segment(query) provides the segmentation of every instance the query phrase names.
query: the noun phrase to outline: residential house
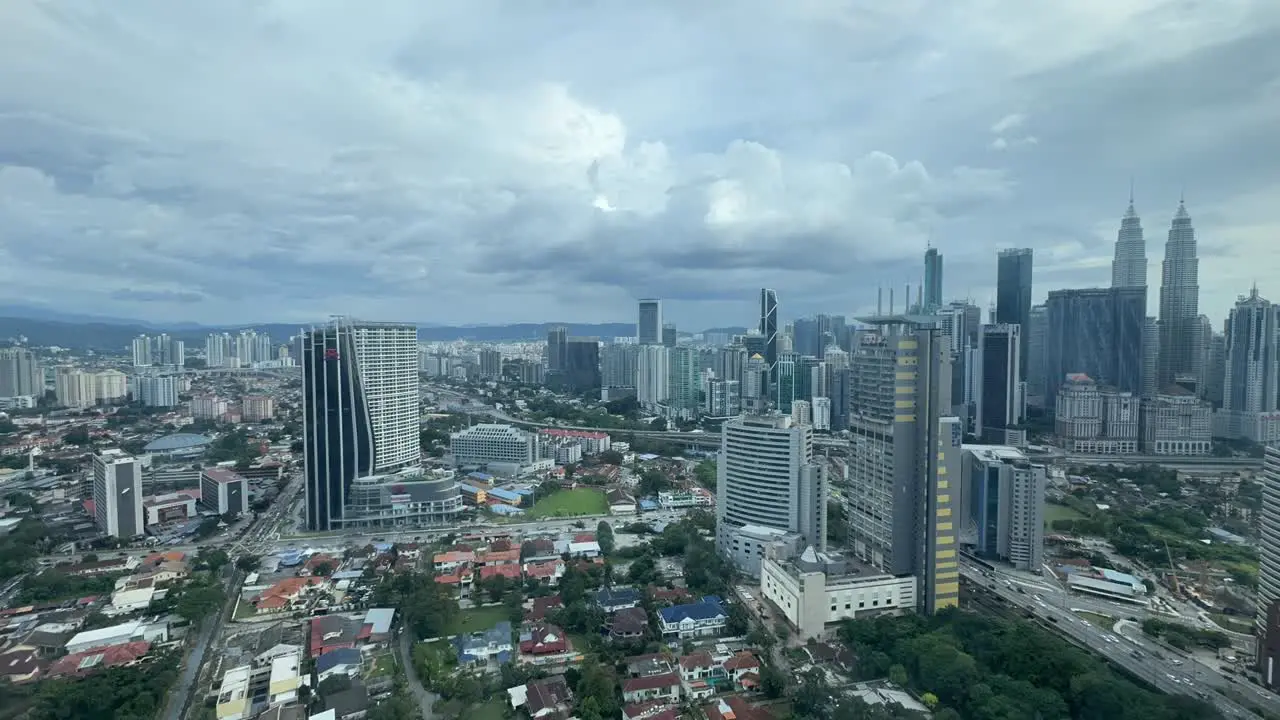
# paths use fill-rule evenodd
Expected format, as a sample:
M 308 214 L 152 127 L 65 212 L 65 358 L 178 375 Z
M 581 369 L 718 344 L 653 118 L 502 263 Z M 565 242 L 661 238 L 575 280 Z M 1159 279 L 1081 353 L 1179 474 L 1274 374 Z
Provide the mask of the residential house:
M 693 700 L 698 700 L 715 695 L 715 681 L 724 681 L 725 675 L 723 667 L 713 659 L 710 653 L 705 651 L 697 651 L 681 657 L 679 661 L 681 681 L 685 696 Z
M 18 684 L 34 680 L 39 674 L 41 667 L 41 660 L 39 651 L 33 647 L 19 645 L 0 654 L 0 677 L 14 684 Z
M 597 558 L 601 556 L 601 549 L 593 535 L 585 534 L 577 536 L 565 538 L 556 542 L 556 549 L 559 554 L 571 558 Z M 576 537 L 591 538 L 580 540 L 576 539 Z
M 663 674 L 672 672 L 673 666 L 668 656 L 661 653 L 654 653 L 628 657 L 623 660 L 627 668 L 628 674 L 635 677 L 643 677 Z
M 532 720 L 540 720 L 544 718 L 567 718 L 572 715 L 573 695 L 562 674 L 546 678 L 532 681 L 524 685 L 508 689 L 509 701 L 513 709 L 523 707 Z
M 150 625 L 139 620 L 135 620 L 117 625 L 81 632 L 68 639 L 65 648 L 67 653 L 76 654 L 110 646 L 119 645 L 134 641 L 162 642 L 168 639 L 167 625 L 162 623 Z
M 152 643 L 145 641 L 131 641 L 67 655 L 54 662 L 44 676 L 52 678 L 73 675 L 83 675 L 99 669 L 134 665 L 146 659 Z
M 741 651 L 731 657 L 722 664 L 726 676 L 737 690 L 754 690 L 760 688 L 760 673 L 761 665 L 759 660 L 752 652 Z
M 298 699 L 301 685 L 307 684 L 307 678 L 302 677 L 301 668 L 301 658 L 297 653 L 274 658 L 271 662 L 268 679 L 268 704 L 273 705 L 292 702 Z
M 617 611 L 605 621 L 604 632 L 611 641 L 618 642 L 629 642 L 643 639 L 647 636 L 649 628 L 649 618 L 647 613 L 642 607 L 631 607 Z
M 548 614 L 563 608 L 563 601 L 559 595 L 537 597 L 533 599 L 531 609 L 526 612 L 525 617 L 525 621 L 536 622 L 545 620 Z
M 480 581 L 497 576 L 502 576 L 510 580 L 520 581 L 522 577 L 521 568 L 520 564 L 497 564 L 493 565 L 484 565 L 479 569 Z
M 622 709 L 623 720 L 675 720 L 681 716 L 680 708 L 664 700 L 650 700 L 626 705 Z
M 605 613 L 612 613 L 625 609 L 638 607 L 643 599 L 641 594 L 636 588 L 621 586 L 604 586 L 595 593 L 595 602 Z
M 520 633 L 519 645 L 521 654 L 538 656 L 563 653 L 569 651 L 569 642 L 563 630 L 557 626 L 546 623 L 536 623 L 524 629 Z
M 634 703 L 651 700 L 659 700 L 674 703 L 679 701 L 681 692 L 681 680 L 679 675 L 675 673 L 665 673 L 667 674 L 630 678 L 623 680 L 622 685 L 623 698 L 626 703 Z
M 475 561 L 476 557 L 474 552 L 468 551 L 450 551 L 445 553 L 437 554 L 433 558 L 433 566 L 437 574 L 447 575 L 454 574 L 461 569 L 471 566 Z
M 304 564 L 300 574 L 316 576 L 327 576 L 331 574 L 339 568 L 341 564 L 341 558 L 336 557 L 321 553 L 317 553 L 310 556 Z
M 560 559 L 561 555 L 556 549 L 555 541 L 549 538 L 540 537 L 527 540 L 521 545 L 521 554 L 526 562 L 530 562 Z
M 551 560 L 527 562 L 523 567 L 524 576 L 528 580 L 533 580 L 552 587 L 557 586 L 559 580 L 565 573 L 566 565 L 560 558 Z
M 651 586 L 647 589 L 655 604 L 659 606 L 668 606 L 686 603 L 694 599 L 694 595 L 686 589 L 682 588 L 668 588 Z
M 320 655 L 316 660 L 315 664 L 317 680 L 323 682 L 326 678 L 336 675 L 346 675 L 352 677 L 358 676 L 363 665 L 363 656 L 359 649 L 352 648 L 342 648 Z
M 354 648 L 363 624 L 340 615 L 325 615 L 312 618 L 310 624 L 308 652 L 310 657 L 317 658 L 329 652 L 344 648 Z
M 330 694 L 323 699 L 326 710 L 334 713 L 330 720 L 359 720 L 366 717 L 370 703 L 369 693 L 366 687 L 358 681 L 353 681 L 350 687 L 344 690 Z
M 752 705 L 740 696 L 729 696 L 716 699 L 703 706 L 703 711 L 707 720 L 774 720 L 773 714 L 766 708 Z
M 359 639 L 368 643 L 380 644 L 388 642 L 391 636 L 395 612 L 395 608 L 371 608 L 366 612 L 359 635 Z
M 259 612 L 283 612 L 304 604 L 308 595 L 318 592 L 327 587 L 329 581 L 323 577 L 294 577 L 282 580 L 261 593 L 254 603 Z
M 109 614 L 125 614 L 145 610 L 157 596 L 157 590 L 153 587 L 144 587 L 136 589 L 118 590 L 112 594 Z M 159 597 L 163 597 L 166 593 L 160 590 Z
M 727 624 L 728 616 L 719 599 L 714 596 L 707 596 L 697 603 L 678 605 L 659 610 L 659 622 L 663 637 L 684 639 L 716 635 L 720 634 Z
M 511 661 L 513 649 L 511 622 L 501 621 L 490 630 L 457 637 L 454 641 L 459 665 L 466 666 L 486 665 L 492 662 L 500 665 Z

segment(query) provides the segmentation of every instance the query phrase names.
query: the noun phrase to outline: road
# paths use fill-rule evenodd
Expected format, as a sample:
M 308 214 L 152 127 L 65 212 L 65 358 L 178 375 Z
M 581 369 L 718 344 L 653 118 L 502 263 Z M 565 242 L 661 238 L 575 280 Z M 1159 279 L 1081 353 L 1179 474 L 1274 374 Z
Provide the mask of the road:
M 412 660 L 412 642 L 408 631 L 402 628 L 398 644 L 398 648 L 401 661 L 410 690 L 419 703 L 422 713 L 422 720 L 431 720 L 435 717 L 433 708 L 438 696 L 426 689 L 422 684 L 418 676 Z
M 1277 697 L 1262 689 L 1239 682 L 1231 685 L 1216 669 L 1192 659 L 1178 657 L 1142 636 L 1136 624 L 1125 619 L 1131 614 L 1139 617 L 1144 613 L 1140 608 L 1066 594 L 1060 590 L 1054 596 L 1050 584 L 1018 592 L 1017 588 L 1030 586 L 1025 582 L 1006 582 L 1004 576 L 986 577 L 980 567 L 962 562 L 961 575 L 990 594 L 995 594 L 1011 605 L 1046 619 L 1054 629 L 1073 638 L 1114 664 L 1123 668 L 1165 693 L 1199 696 L 1214 704 L 1227 719 L 1238 720 L 1257 717 L 1239 700 L 1246 697 L 1248 704 L 1266 707 L 1279 707 Z M 1099 628 L 1078 614 L 1082 610 L 1116 617 L 1116 623 L 1110 631 Z
M 205 619 L 200 628 L 196 643 L 187 658 L 177 685 L 170 692 L 166 707 L 161 716 L 165 720 L 181 720 L 190 704 L 191 697 L 205 662 L 205 657 L 216 633 L 228 624 L 235 605 L 241 574 L 233 569 L 224 588 L 228 597 L 218 616 Z

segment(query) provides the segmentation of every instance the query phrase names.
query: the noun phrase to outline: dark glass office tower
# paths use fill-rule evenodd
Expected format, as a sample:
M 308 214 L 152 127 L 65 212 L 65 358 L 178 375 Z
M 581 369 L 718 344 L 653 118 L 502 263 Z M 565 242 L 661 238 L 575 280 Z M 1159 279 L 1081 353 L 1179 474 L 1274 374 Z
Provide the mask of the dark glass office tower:
M 1046 304 L 1048 317 L 1045 344 L 1046 380 L 1046 408 L 1054 407 L 1057 392 L 1067 374 L 1084 373 L 1101 385 L 1141 395 L 1143 383 L 1143 336 L 1146 323 L 1146 288 L 1128 288 L 1075 289 L 1050 292 Z
M 923 312 L 930 313 L 935 311 L 942 306 L 943 258 L 936 248 L 929 247 L 925 255 Z
M 770 382 L 774 381 L 774 370 L 778 361 L 777 338 L 778 329 L 777 324 L 777 296 L 774 290 L 765 288 L 760 291 L 760 334 L 764 337 L 765 349 L 764 358 L 766 362 Z
M 562 379 L 565 386 L 577 392 L 597 392 L 601 386 L 601 377 L 599 357 L 599 342 L 597 338 L 589 337 L 587 338 L 569 338 L 565 345 L 565 367 L 562 373 Z
M 1007 440 L 1006 429 L 1021 422 L 1022 407 L 1021 384 L 1016 377 L 1019 360 L 1021 328 L 1016 325 L 999 324 L 982 326 L 980 346 L 980 386 L 977 390 L 977 400 L 975 433 L 986 443 L 1005 444 Z
M 652 298 L 639 300 L 638 309 L 637 340 L 640 345 L 655 345 L 661 343 L 662 314 L 661 300 Z
M 1028 344 L 1029 334 L 1025 330 L 1029 326 L 1032 301 L 1032 285 L 1033 251 L 1029 248 L 1015 248 L 1000 251 L 998 255 L 998 266 L 996 312 L 995 322 L 999 324 L 1016 324 L 1025 329 L 1020 336 L 1020 362 L 1018 379 L 1023 382 L 1027 375 Z
M 793 321 L 792 328 L 794 352 L 802 356 L 820 357 L 825 347 L 823 343 L 823 334 L 818 318 L 800 318 Z
M 559 373 L 565 371 L 567 362 L 567 344 L 568 340 L 567 329 L 561 325 L 549 329 L 547 335 L 547 372 L 552 373 Z
M 365 394 L 358 368 L 353 327 L 342 324 L 335 324 L 303 334 L 299 356 L 302 369 L 303 425 L 307 529 L 313 531 L 326 531 L 340 528 L 347 496 L 354 478 L 371 473 L 374 469 L 376 450 Z

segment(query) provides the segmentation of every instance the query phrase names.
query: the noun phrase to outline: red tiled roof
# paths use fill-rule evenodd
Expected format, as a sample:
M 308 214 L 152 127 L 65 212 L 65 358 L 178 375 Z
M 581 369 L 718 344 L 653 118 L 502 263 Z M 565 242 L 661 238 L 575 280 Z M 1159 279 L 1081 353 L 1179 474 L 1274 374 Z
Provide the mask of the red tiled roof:
M 724 662 L 724 668 L 729 671 L 744 669 L 752 669 L 760 667 L 760 662 L 752 653 L 744 651 L 736 654 Z
M 508 564 L 502 565 L 493 565 L 481 567 L 479 572 L 481 579 L 485 579 L 496 576 L 503 576 L 512 579 L 519 579 L 521 576 L 521 570 L 520 565 Z
M 708 668 L 714 665 L 714 661 L 709 653 L 705 651 L 696 651 L 680 658 L 680 666 L 685 669 L 704 668 Z
M 90 651 L 68 655 L 60 659 L 51 666 L 47 674 L 51 677 L 89 672 L 97 669 L 113 667 L 135 661 L 146 655 L 150 648 L 150 643 L 146 641 L 134 641 L 95 649 Z

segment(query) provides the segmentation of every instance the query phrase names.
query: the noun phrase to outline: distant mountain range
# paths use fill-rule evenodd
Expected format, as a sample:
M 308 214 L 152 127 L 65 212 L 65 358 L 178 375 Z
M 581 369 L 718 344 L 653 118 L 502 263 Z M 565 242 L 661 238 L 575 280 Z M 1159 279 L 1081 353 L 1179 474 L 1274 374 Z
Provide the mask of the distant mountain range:
M 252 329 L 269 334 L 277 342 L 284 342 L 296 334 L 301 326 L 296 324 L 267 323 L 230 326 L 206 326 L 190 323 L 159 324 L 129 319 L 60 313 L 43 308 L 0 304 L 0 345 L 24 336 L 28 344 L 38 346 L 58 346 L 78 350 L 123 351 L 137 335 L 164 333 L 192 344 L 202 343 L 208 334 L 216 332 L 237 332 L 243 329 Z M 419 340 L 440 342 L 467 340 L 482 342 L 525 341 L 544 339 L 549 328 L 563 325 L 571 336 L 598 337 L 605 340 L 636 335 L 634 323 L 520 323 L 522 324 L 453 326 L 419 325 L 418 333 Z M 716 328 L 705 332 L 744 333 L 746 328 Z

